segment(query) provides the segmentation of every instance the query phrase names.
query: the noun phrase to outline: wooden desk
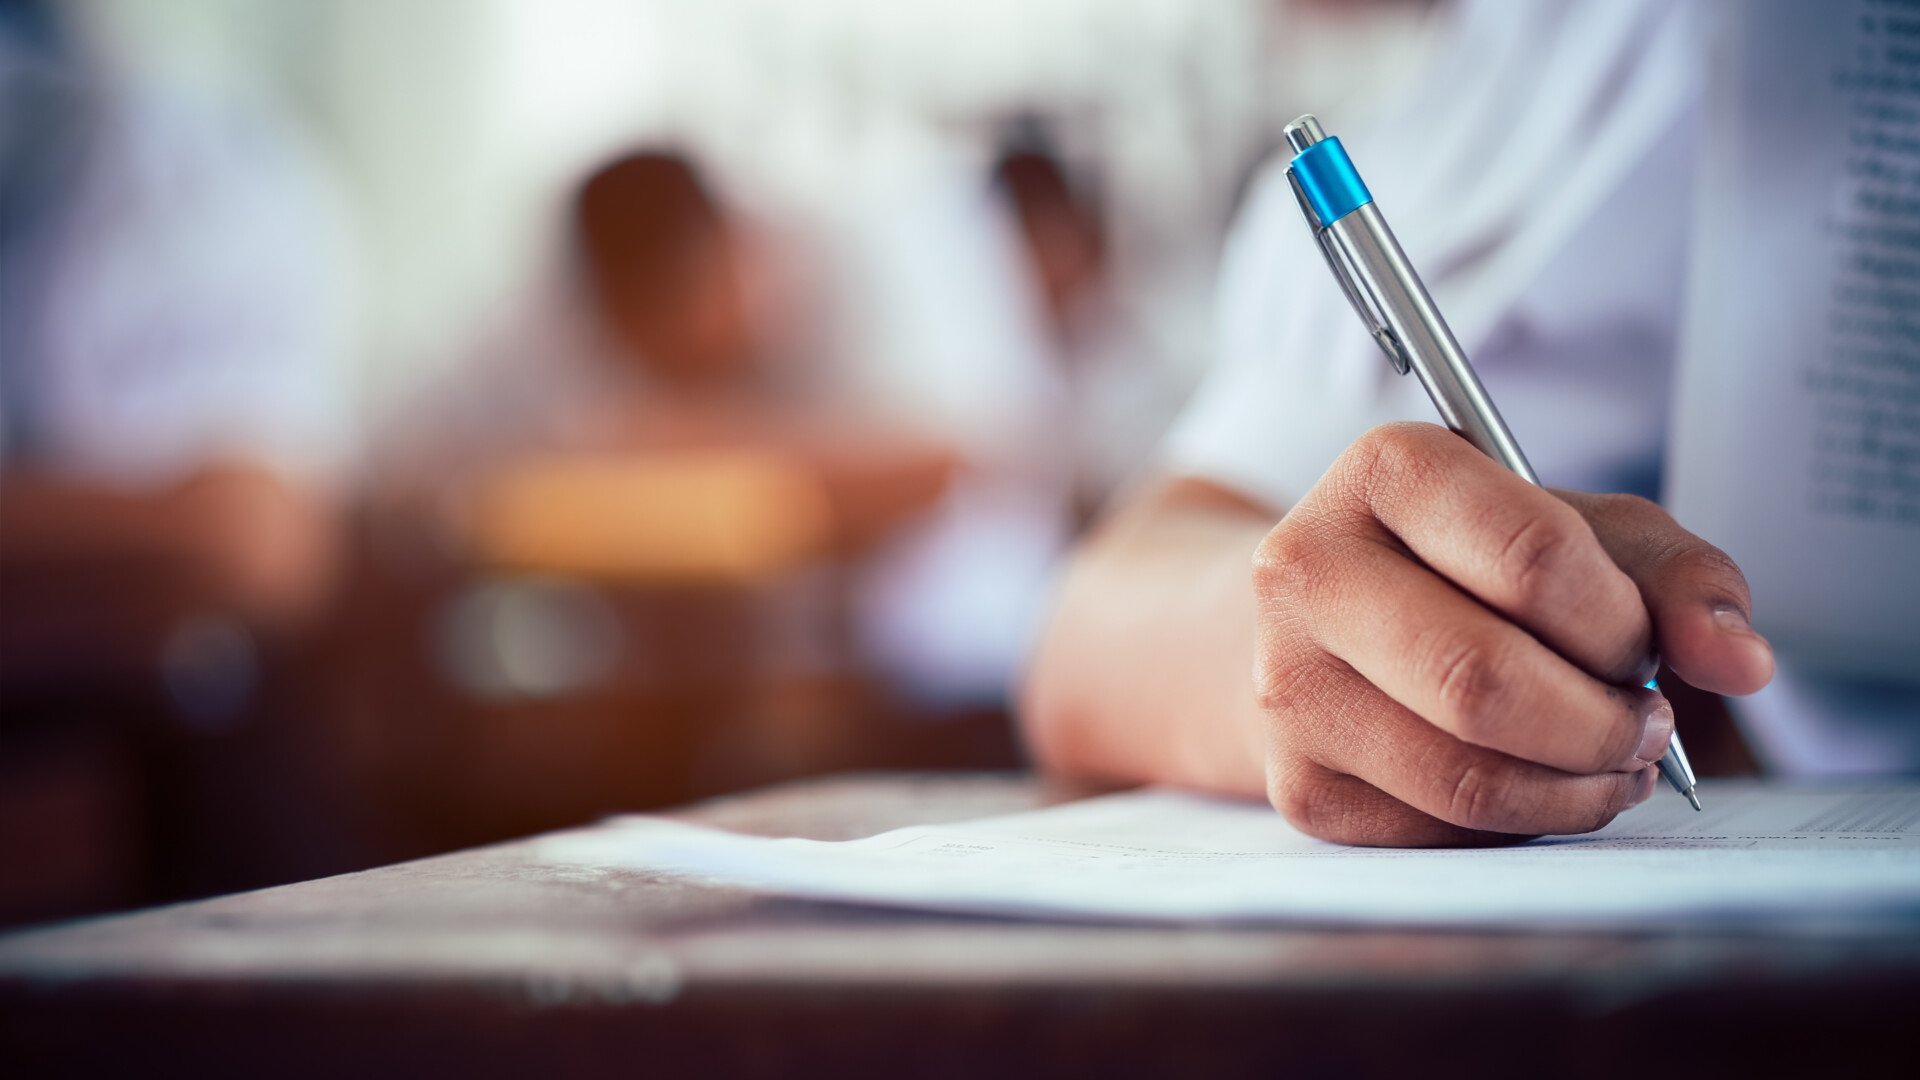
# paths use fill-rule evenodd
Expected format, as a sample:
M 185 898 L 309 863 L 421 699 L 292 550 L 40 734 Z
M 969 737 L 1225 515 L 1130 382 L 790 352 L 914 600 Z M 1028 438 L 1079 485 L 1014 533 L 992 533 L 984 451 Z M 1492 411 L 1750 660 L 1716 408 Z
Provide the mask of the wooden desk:
M 1916 1062 L 1911 1024 L 1920 998 L 1920 932 L 1830 927 L 1768 937 L 1710 934 L 1624 936 L 1050 925 L 866 910 L 763 897 L 626 873 L 544 868 L 517 842 L 275 889 L 16 934 L 0 940 L 0 1072 L 234 1075 L 831 1075 L 1224 1074 L 1708 1076 L 1755 1064 L 1762 1072 L 1904 1072 Z M 797 784 L 696 806 L 683 816 L 746 831 L 830 838 L 1032 807 L 1067 794 L 1028 778 L 876 775 Z

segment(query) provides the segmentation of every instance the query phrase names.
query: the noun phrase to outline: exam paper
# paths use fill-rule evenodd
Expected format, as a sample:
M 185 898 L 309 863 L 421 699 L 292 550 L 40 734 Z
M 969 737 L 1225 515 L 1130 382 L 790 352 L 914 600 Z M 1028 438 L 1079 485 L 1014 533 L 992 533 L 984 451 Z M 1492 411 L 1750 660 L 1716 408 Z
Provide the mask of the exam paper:
M 1920 915 L 1920 785 L 1801 789 L 1745 781 L 1702 784 L 1703 814 L 1665 790 L 1595 835 L 1538 839 L 1509 849 L 1411 850 L 1345 847 L 1312 840 L 1265 806 L 1150 788 L 1035 811 L 956 824 L 910 827 L 846 843 L 756 838 L 661 819 L 627 818 L 544 842 L 540 857 L 565 863 L 646 868 L 799 897 L 888 906 L 1011 916 L 1147 921 L 1316 922 L 1449 925 L 1632 924 L 1709 916 Z
M 1693 267 L 1667 468 L 1666 501 L 1682 525 L 1725 548 L 1753 586 L 1755 624 L 1798 670 L 1920 684 L 1913 615 L 1920 602 L 1920 252 L 1920 13 L 1872 0 L 1753 0 L 1714 6 L 1716 42 L 1694 215 Z

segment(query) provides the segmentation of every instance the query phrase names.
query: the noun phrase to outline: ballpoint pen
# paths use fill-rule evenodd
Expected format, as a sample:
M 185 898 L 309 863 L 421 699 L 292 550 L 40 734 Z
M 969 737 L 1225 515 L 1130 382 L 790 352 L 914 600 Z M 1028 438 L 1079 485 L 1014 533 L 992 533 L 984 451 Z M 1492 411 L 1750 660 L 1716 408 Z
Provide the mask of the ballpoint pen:
M 1447 427 L 1531 484 L 1540 482 L 1468 361 L 1429 293 L 1412 267 L 1338 138 L 1329 138 L 1315 116 L 1303 115 L 1286 126 L 1284 133 L 1295 155 L 1286 173 L 1315 239 L 1341 289 L 1398 373 L 1417 375 Z M 1661 774 L 1697 811 L 1701 809 L 1694 775 L 1676 732 L 1658 765 Z

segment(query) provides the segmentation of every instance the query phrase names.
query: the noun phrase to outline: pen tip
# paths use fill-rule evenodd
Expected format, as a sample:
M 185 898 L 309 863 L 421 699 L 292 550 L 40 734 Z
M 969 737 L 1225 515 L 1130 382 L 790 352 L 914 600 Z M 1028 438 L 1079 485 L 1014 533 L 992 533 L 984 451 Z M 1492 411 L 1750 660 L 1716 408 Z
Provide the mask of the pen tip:
M 1683 792 L 1683 793 L 1696 812 L 1702 811 L 1702 807 L 1699 799 L 1694 789 L 1690 787 Z

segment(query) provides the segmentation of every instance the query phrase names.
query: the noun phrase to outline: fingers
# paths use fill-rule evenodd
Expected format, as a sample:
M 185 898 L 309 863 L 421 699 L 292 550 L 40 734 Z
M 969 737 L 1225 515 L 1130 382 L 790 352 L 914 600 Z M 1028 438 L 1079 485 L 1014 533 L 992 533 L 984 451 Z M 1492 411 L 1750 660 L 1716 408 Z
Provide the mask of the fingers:
M 1386 697 L 1459 741 L 1571 773 L 1634 772 L 1659 759 L 1672 735 L 1672 710 L 1661 695 L 1644 689 L 1615 687 L 1589 676 L 1518 627 L 1473 600 L 1409 556 L 1405 548 L 1370 519 L 1352 515 L 1318 527 L 1278 532 L 1265 547 L 1263 566 L 1271 568 L 1261 591 L 1284 601 L 1299 635 L 1351 668 Z
M 1582 516 L 1559 498 L 1509 472 L 1456 435 L 1434 425 L 1409 423 L 1376 427 L 1342 458 L 1347 496 L 1358 496 L 1371 514 L 1432 569 L 1604 682 L 1638 686 L 1654 675 L 1651 623 L 1635 582 L 1615 564 Z
M 1725 553 L 1683 529 L 1657 504 L 1632 496 L 1564 492 L 1559 494 L 1589 521 L 1607 554 L 1634 582 L 1651 616 L 1663 660 L 1685 681 L 1702 689 L 1725 694 L 1749 694 L 1763 687 L 1772 677 L 1774 661 L 1770 644 L 1751 627 L 1751 596 L 1744 575 Z
M 1302 759 L 1283 771 L 1276 771 L 1269 782 L 1269 798 L 1275 808 L 1303 833 L 1334 843 L 1364 846 L 1463 847 L 1499 846 L 1523 841 L 1530 836 L 1469 830 L 1421 812 L 1361 780 Z
M 1270 795 L 1276 807 L 1312 835 L 1348 843 L 1465 844 L 1597 829 L 1653 792 L 1658 773 L 1652 766 L 1672 740 L 1672 710 L 1661 695 L 1637 687 L 1651 675 L 1657 650 L 1687 682 L 1726 693 L 1755 690 L 1771 675 L 1771 651 L 1747 624 L 1748 593 L 1737 567 L 1644 500 L 1551 494 L 1505 471 L 1457 436 L 1432 425 L 1400 424 L 1376 429 L 1354 445 L 1263 543 L 1254 568 L 1261 615 L 1255 680 L 1268 722 Z
M 1658 772 L 1649 766 L 1630 773 L 1570 774 L 1462 742 L 1422 720 L 1331 658 L 1293 666 L 1284 682 L 1266 681 L 1277 762 L 1269 767 L 1269 794 L 1275 806 L 1303 831 L 1330 841 L 1400 846 L 1505 842 L 1542 833 L 1577 833 L 1595 830 L 1651 794 Z M 1313 724 L 1292 723 L 1289 709 L 1314 716 Z

